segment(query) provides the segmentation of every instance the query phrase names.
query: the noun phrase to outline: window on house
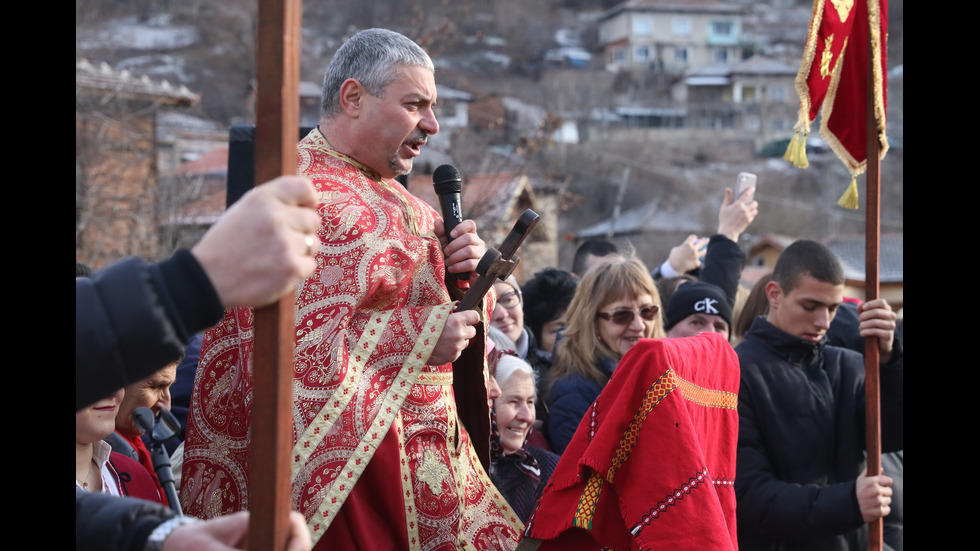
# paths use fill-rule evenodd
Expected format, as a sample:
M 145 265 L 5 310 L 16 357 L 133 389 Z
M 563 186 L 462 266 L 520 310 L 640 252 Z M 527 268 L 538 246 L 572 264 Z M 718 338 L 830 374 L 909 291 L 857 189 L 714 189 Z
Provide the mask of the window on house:
M 741 97 L 743 102 L 752 102 L 757 101 L 757 88 L 752 86 L 742 86 Z
M 761 122 L 759 117 L 754 115 L 744 117 L 744 126 L 746 131 L 753 132 L 758 132 L 761 128 Z
M 711 21 L 711 31 L 713 35 L 720 36 L 731 36 L 734 32 L 734 26 L 733 22 L 729 21 Z
M 676 47 L 674 50 L 674 61 L 681 63 L 686 63 L 688 60 L 688 52 L 687 48 L 680 47 Z
M 650 61 L 650 51 L 649 47 L 645 46 L 639 46 L 634 51 L 634 62 L 639 63 L 644 63 Z
M 729 53 L 727 49 L 723 48 L 719 49 L 715 49 L 714 56 L 715 61 L 723 63 L 727 63 L 729 60 Z
M 691 19 L 687 18 L 673 18 L 671 23 L 673 36 L 688 36 L 691 34 L 692 26 Z
M 633 35 L 639 35 L 648 36 L 653 34 L 653 20 L 651 17 L 641 16 L 635 16 L 632 21 L 633 23 Z
M 616 48 L 611 51 L 612 57 L 612 63 L 626 63 L 626 50 L 622 48 Z
M 769 88 L 770 101 L 775 102 L 782 102 L 786 101 L 786 97 L 785 88 L 780 85 L 776 85 Z

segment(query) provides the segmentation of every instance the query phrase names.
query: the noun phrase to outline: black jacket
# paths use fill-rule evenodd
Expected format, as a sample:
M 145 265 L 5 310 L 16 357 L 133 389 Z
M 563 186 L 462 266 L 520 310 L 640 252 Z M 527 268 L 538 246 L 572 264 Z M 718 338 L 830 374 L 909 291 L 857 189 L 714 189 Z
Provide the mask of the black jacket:
M 563 453 L 590 407 L 601 392 L 605 385 L 601 385 L 596 381 L 577 374 L 573 374 L 554 382 L 547 398 L 548 410 L 548 428 L 549 442 L 553 451 L 559 455 Z M 600 358 L 597 368 L 607 377 L 611 376 L 618 362 L 608 358 Z
M 148 264 L 137 258 L 128 258 L 111 265 L 87 278 L 76 278 L 76 411 L 133 382 L 141 380 L 178 358 L 192 335 L 220 321 L 223 311 L 222 305 L 205 272 L 188 250 L 180 250 L 171 258 L 158 264 Z
M 868 537 L 855 494 L 855 480 L 865 467 L 865 390 L 863 357 L 851 350 L 811 343 L 785 333 L 761 317 L 756 319 L 742 342 L 735 348 L 741 364 L 741 381 L 739 393 L 739 429 L 736 483 L 739 546 L 743 550 L 840 550 L 865 549 Z M 880 369 L 882 451 L 895 451 L 903 448 L 903 364 L 901 344 L 896 341 L 892 359 Z
M 174 512 L 160 504 L 134 498 L 113 496 L 100 493 L 90 493 L 76 488 L 76 551 L 144 551 L 149 534 L 163 522 L 175 516 Z
M 736 298 L 739 282 L 746 258 L 744 251 L 734 241 L 723 235 L 717 234 L 710 237 L 707 249 L 699 275 L 699 280 L 707 283 L 711 283 L 722 289 L 728 298 L 730 304 L 734 305 Z
M 734 305 L 740 280 L 746 257 L 738 244 L 722 234 L 710 236 L 702 266 L 688 272 L 700 281 L 718 286 L 728 298 L 730 304 Z M 651 277 L 655 280 L 662 278 L 661 264 L 651 273 Z

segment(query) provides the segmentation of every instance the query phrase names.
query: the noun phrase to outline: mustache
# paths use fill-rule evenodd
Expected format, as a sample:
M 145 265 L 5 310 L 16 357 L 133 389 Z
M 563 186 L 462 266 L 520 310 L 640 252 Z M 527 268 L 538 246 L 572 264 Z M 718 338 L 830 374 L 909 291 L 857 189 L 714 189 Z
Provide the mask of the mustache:
M 428 139 L 428 133 L 421 129 L 417 129 L 413 134 L 406 139 L 404 143 L 410 145 L 416 146 L 425 145 Z

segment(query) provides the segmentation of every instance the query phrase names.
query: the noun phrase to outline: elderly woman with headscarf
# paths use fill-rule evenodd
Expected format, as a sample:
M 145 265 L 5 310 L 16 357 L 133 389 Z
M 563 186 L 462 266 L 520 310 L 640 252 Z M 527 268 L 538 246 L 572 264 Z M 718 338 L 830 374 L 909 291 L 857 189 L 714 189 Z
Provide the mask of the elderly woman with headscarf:
M 528 444 L 528 438 L 535 420 L 536 385 L 534 372 L 528 363 L 514 355 L 501 350 L 495 350 L 496 362 L 494 374 L 501 395 L 495 398 L 492 412 L 491 461 L 490 478 L 523 522 L 527 521 L 559 460 L 557 455 L 547 450 Z

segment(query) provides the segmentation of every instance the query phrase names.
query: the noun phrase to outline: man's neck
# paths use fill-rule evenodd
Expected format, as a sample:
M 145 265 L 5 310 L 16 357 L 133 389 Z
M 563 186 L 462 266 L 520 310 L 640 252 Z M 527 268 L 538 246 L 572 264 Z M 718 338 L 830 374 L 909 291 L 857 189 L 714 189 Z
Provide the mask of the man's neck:
M 317 129 L 327 142 L 330 148 L 335 151 L 356 160 L 353 154 L 353 150 L 347 143 L 346 138 L 347 126 L 346 122 L 342 119 L 336 117 L 331 119 L 324 118 L 317 124 Z

